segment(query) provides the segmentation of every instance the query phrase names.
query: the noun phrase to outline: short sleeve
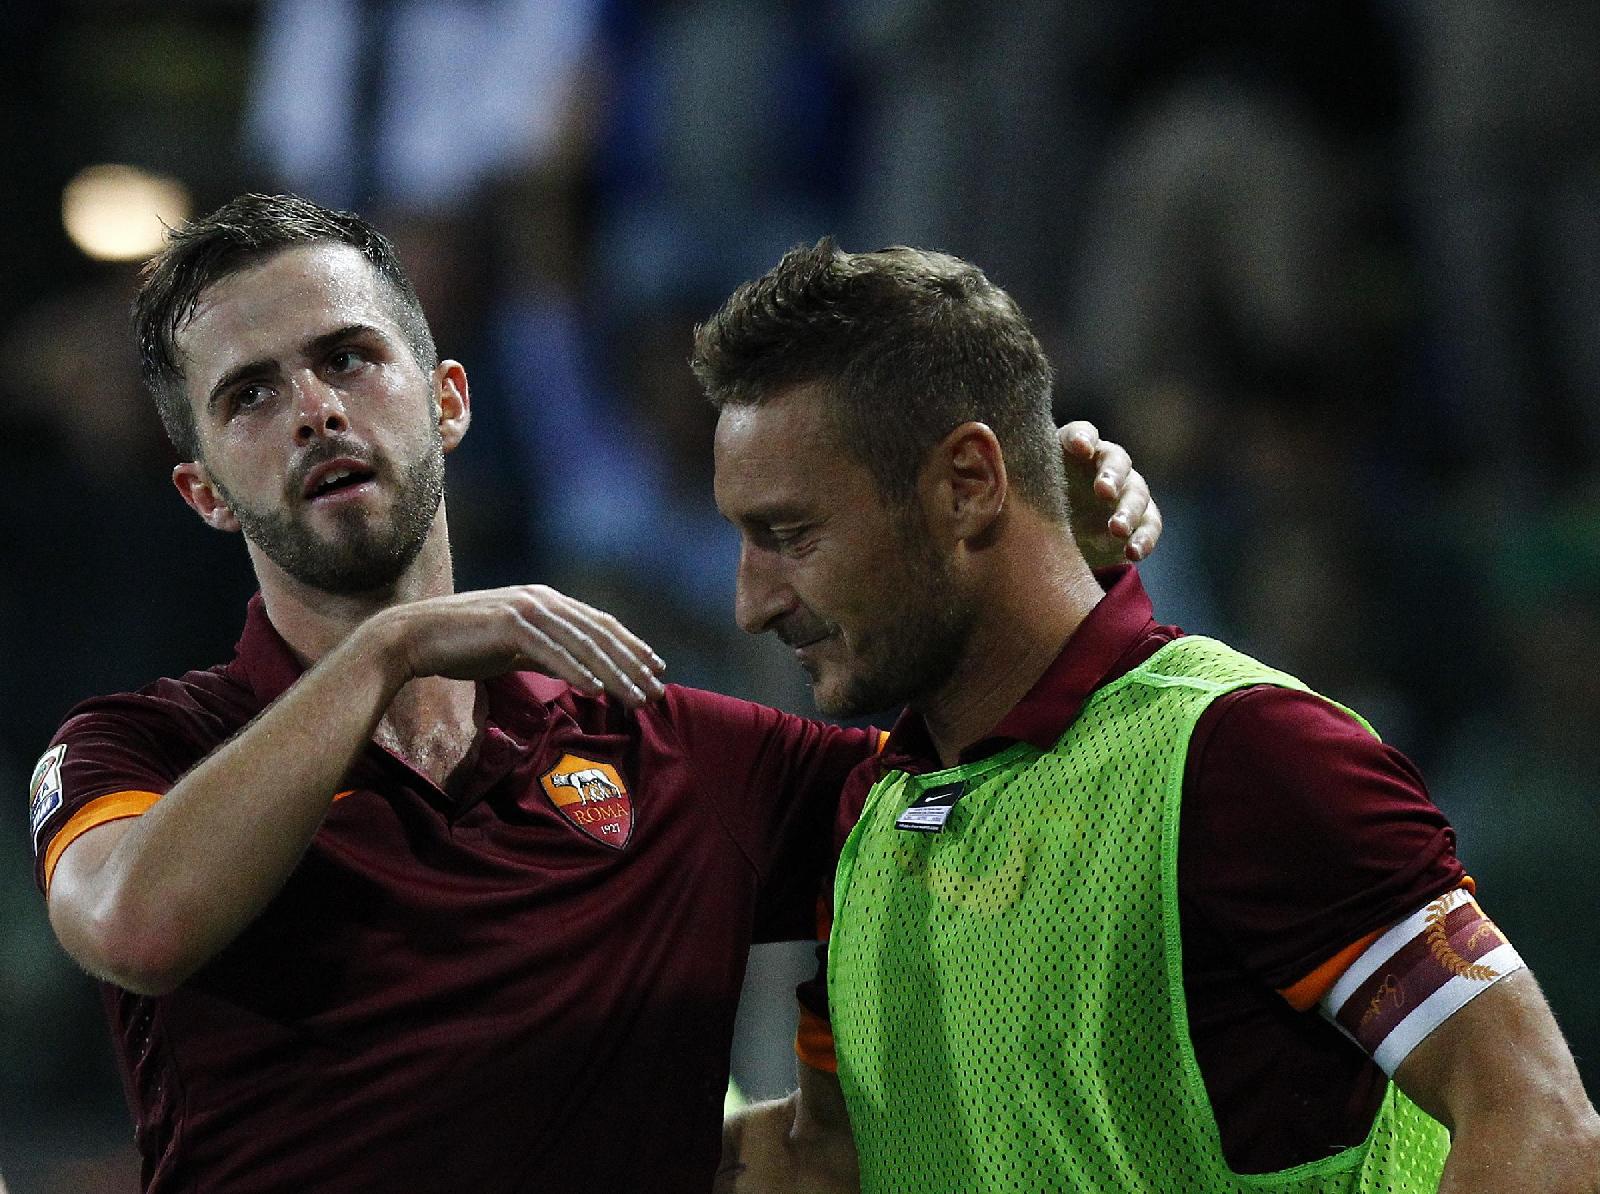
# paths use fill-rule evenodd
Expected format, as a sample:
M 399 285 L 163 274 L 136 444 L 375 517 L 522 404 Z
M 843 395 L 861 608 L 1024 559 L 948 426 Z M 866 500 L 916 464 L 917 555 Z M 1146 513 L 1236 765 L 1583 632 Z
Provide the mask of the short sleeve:
M 1180 823 L 1179 887 L 1184 916 L 1199 915 L 1248 971 L 1284 993 L 1328 963 L 1466 880 L 1455 853 L 1455 832 L 1429 797 L 1416 767 L 1400 752 L 1380 742 L 1348 714 L 1313 694 L 1263 685 L 1220 697 L 1202 717 L 1191 740 Z
M 818 894 L 832 869 L 831 840 L 843 784 L 852 770 L 873 752 L 879 737 L 875 731 L 841 727 L 716 694 L 672 686 L 666 698 L 677 736 L 738 845 L 750 859 L 761 882 L 754 939 L 760 941 L 808 939 L 814 935 Z
M 189 764 L 175 757 L 155 719 L 136 700 L 109 698 L 83 706 L 62 726 L 35 767 L 29 789 L 30 827 L 34 852 L 35 881 L 44 892 L 61 852 L 79 835 L 107 821 L 140 815 L 166 793 Z

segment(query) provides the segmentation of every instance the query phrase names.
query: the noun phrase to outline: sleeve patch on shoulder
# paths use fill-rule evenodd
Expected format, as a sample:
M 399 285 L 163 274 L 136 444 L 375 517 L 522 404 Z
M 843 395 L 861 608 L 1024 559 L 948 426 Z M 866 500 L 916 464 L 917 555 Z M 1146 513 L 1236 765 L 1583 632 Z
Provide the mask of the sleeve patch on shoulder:
M 61 744 L 46 752 L 38 762 L 31 777 L 29 791 L 29 819 L 34 851 L 37 856 L 39 845 L 39 834 L 44 824 L 52 814 L 61 808 L 63 802 L 62 765 L 68 748 L 66 744 Z
M 1356 1042 L 1391 1076 L 1411 1050 L 1454 1013 L 1493 984 L 1524 966 L 1521 957 L 1463 887 L 1436 899 L 1383 934 L 1352 963 L 1319 1004 L 1320 1012 Z

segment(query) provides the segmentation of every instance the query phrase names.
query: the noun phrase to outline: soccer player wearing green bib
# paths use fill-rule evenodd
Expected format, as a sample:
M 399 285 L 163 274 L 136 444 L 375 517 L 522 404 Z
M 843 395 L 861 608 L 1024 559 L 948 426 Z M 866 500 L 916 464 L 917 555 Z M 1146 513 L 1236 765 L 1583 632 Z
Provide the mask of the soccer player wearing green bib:
M 1015 304 L 974 267 L 948 256 L 902 248 L 852 255 L 823 240 L 738 290 L 697 334 L 695 370 L 720 412 L 716 438 L 716 500 L 742 537 L 737 616 L 746 630 L 779 634 L 809 674 L 820 709 L 843 717 L 907 706 L 880 756 L 858 768 L 844 804 L 823 982 L 802 990 L 801 1089 L 729 1120 L 718 1189 L 901 1192 L 1069 1192 L 1600 1191 L 1600 1124 L 1533 976 L 1476 902 L 1449 829 L 1410 764 L 1352 713 L 1224 644 L 1158 624 L 1132 568 L 1091 573 L 1072 537 L 1050 417 L 1051 369 Z

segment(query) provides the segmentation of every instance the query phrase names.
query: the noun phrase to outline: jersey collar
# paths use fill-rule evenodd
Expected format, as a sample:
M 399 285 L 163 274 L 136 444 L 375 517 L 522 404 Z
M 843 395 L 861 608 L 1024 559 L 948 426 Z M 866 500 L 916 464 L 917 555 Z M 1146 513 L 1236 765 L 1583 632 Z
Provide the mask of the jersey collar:
M 962 752 L 960 762 L 969 763 L 988 756 L 1020 740 L 1044 751 L 1053 747 L 1093 691 L 1138 665 L 1154 648 L 1182 633 L 1175 628 L 1156 624 L 1152 604 L 1133 565 L 1120 565 L 1095 572 L 1105 593 L 1030 690 L 985 737 Z M 896 722 L 881 756 L 883 768 L 925 773 L 941 766 L 922 717 L 907 709 Z
M 235 648 L 235 669 L 239 671 L 263 708 L 275 700 L 297 680 L 305 669 L 269 620 L 261 594 L 257 593 L 249 601 L 243 630 Z

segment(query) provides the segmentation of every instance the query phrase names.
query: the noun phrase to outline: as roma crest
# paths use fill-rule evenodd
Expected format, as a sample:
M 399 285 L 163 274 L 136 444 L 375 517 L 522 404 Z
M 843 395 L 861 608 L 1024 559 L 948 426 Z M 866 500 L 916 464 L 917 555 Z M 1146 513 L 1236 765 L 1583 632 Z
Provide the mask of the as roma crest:
M 573 825 L 597 841 L 619 850 L 630 840 L 633 825 L 633 810 L 630 796 L 620 775 L 612 765 L 565 753 L 556 766 L 540 777 L 541 784 L 554 805 Z

